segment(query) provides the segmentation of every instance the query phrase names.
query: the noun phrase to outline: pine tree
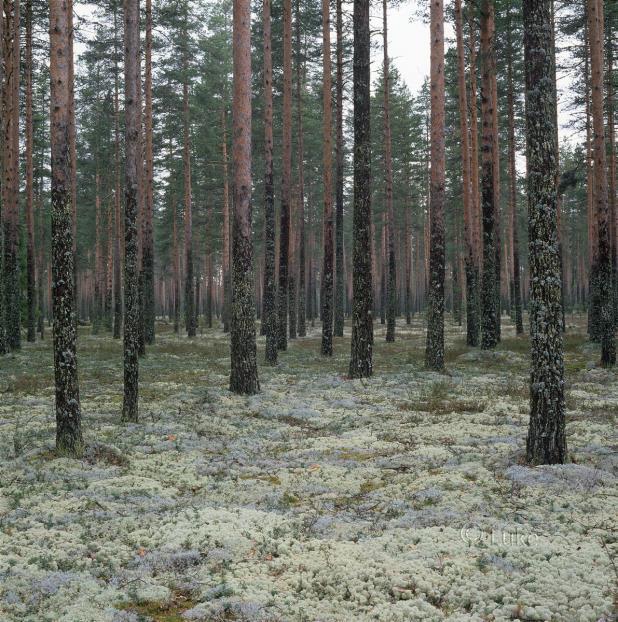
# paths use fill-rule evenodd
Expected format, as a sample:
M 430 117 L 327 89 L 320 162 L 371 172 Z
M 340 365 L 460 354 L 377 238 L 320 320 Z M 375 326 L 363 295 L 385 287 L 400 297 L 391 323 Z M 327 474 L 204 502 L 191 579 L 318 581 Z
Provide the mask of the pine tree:
M 124 0 L 125 46 L 124 68 L 125 80 L 124 96 L 125 100 L 125 167 L 124 260 L 124 396 L 122 417 L 123 421 L 138 422 L 138 369 L 139 310 L 138 297 L 138 268 L 137 264 L 138 242 L 137 223 L 140 155 L 139 150 L 139 112 L 138 108 L 140 83 L 139 66 L 139 20 L 140 0 Z
M 551 39 L 551 25 L 550 0 L 523 0 L 526 95 L 526 125 L 528 180 L 528 206 L 530 273 L 530 305 L 531 371 L 530 383 L 531 403 L 530 422 L 527 441 L 527 460 L 533 464 L 550 464 L 563 463 L 566 457 L 563 344 L 561 325 L 561 280 L 558 247 L 555 173 L 557 165 L 557 150 L 554 109 L 556 100 L 552 77 Z
M 52 246 L 52 294 L 54 323 L 53 335 L 55 386 L 56 440 L 57 454 L 78 457 L 83 453 L 83 442 L 81 428 L 81 411 L 77 368 L 74 281 L 73 227 L 72 186 L 76 181 L 71 175 L 68 135 L 68 128 L 70 124 L 70 66 L 72 62 L 70 41 L 73 35 L 69 16 L 70 4 L 62 0 L 49 0 L 50 30 L 51 119 L 50 126 L 51 160 Z
M 231 307 L 231 362 L 230 391 L 240 394 L 253 394 L 259 391 L 259 385 L 256 356 L 256 341 L 254 311 L 253 254 L 252 231 L 251 187 L 251 8 L 249 0 L 234 0 L 233 11 L 233 51 L 234 61 L 233 122 L 233 147 L 232 151 L 234 175 L 233 194 L 232 300 Z
M 444 213 L 445 189 L 445 90 L 444 67 L 444 20 L 442 0 L 437 0 L 431 3 L 430 23 L 431 33 L 431 151 L 430 206 L 430 255 L 427 334 L 425 361 L 427 368 L 439 371 L 444 368 L 444 288 L 445 266 Z
M 371 232 L 371 134 L 370 111 L 370 41 L 369 0 L 354 0 L 353 28 L 354 32 L 353 86 L 354 120 L 354 206 L 353 229 L 353 289 L 351 358 L 349 372 L 351 378 L 371 377 L 373 370 L 373 314 Z

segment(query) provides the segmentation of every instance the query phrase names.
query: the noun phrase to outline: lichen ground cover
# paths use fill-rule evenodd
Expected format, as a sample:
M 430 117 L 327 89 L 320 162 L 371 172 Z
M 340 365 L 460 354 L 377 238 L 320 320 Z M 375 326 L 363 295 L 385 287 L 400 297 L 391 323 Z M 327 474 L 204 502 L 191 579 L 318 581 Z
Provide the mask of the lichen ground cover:
M 193 340 L 176 336 L 161 324 L 156 343 L 140 363 L 140 424 L 121 425 L 122 381 L 121 344 L 106 336 L 79 335 L 79 360 L 86 452 L 82 460 L 59 459 L 54 456 L 53 370 L 49 339 L 0 359 L 0 619 L 56 622 L 226 620 L 265 621 L 460 621 L 541 620 L 569 622 L 611 620 L 616 607 L 618 375 L 597 367 L 598 350 L 585 339 L 583 317 L 569 317 L 566 346 L 569 465 L 529 468 L 523 460 L 528 414 L 528 340 L 514 336 L 511 324 L 505 319 L 502 343 L 494 353 L 466 349 L 463 330 L 447 321 L 447 374 L 432 374 L 423 370 L 424 328 L 421 318 L 406 326 L 399 322 L 396 343 L 386 345 L 382 326 L 376 325 L 375 376 L 365 382 L 346 380 L 350 336 L 335 340 L 335 357 L 326 360 L 319 355 L 319 327 L 312 328 L 309 337 L 292 341 L 276 368 L 260 367 L 261 394 L 250 398 L 231 395 L 227 390 L 229 366 L 227 336 L 217 329 L 204 331 Z

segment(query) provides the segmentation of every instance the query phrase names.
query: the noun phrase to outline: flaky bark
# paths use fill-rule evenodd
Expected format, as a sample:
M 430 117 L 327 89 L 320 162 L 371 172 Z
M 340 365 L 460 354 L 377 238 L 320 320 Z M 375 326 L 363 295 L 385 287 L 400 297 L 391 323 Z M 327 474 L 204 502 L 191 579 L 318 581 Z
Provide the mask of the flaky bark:
M 20 30 L 20 7 L 19 0 L 4 0 L 4 23 L 2 44 L 4 57 L 2 100 L 2 119 L 4 146 L 2 161 L 3 168 L 2 183 L 3 274 L 4 306 L 4 325 L 7 348 L 13 351 L 21 347 L 20 319 L 21 299 L 19 260 L 19 98 L 20 52 L 19 36 Z
M 350 377 L 355 378 L 371 377 L 373 369 L 372 357 L 373 345 L 373 308 L 371 245 L 371 144 L 370 121 L 370 43 L 369 0 L 354 0 L 354 15 L 353 19 L 354 39 L 353 82 L 354 124 L 354 206 L 353 229 L 353 289 L 351 358 L 349 370 Z
M 52 266 L 53 338 L 55 382 L 56 449 L 58 455 L 80 456 L 83 450 L 83 442 L 81 428 L 81 412 L 77 369 L 74 294 L 73 213 L 71 187 L 70 149 L 68 140 L 71 110 L 69 105 L 70 95 L 70 68 L 72 57 L 69 53 L 72 31 L 69 26 L 69 4 L 64 0 L 50 0 L 50 72 L 51 76 L 50 109 L 52 240 Z
M 230 330 L 231 336 L 231 360 L 230 391 L 240 394 L 253 394 L 259 391 L 259 385 L 256 356 L 255 308 L 254 299 L 251 192 L 251 6 L 249 0 L 233 0 L 233 58 L 234 72 L 233 95 L 233 144 L 232 151 L 234 176 L 233 193 L 232 301 Z
M 558 246 L 555 173 L 557 165 L 557 148 L 553 110 L 556 103 L 552 80 L 551 44 L 550 0 L 523 0 L 526 91 L 526 109 L 530 278 L 530 305 L 531 369 L 530 389 L 531 403 L 530 422 L 527 441 L 527 460 L 533 464 L 548 464 L 563 463 L 567 456 L 565 424 L 563 342 L 561 326 L 561 282 Z
M 323 236 L 324 249 L 322 279 L 322 330 L 321 351 L 322 355 L 332 356 L 333 322 L 333 273 L 334 263 L 333 228 L 332 171 L 332 127 L 331 104 L 331 70 L 330 47 L 330 11 L 329 0 L 322 0 L 322 22 L 323 44 L 322 50 L 323 64 L 323 188 L 324 195 Z
M 267 363 L 273 365 L 277 363 L 278 347 L 276 285 L 275 278 L 275 255 L 276 251 L 273 167 L 273 105 L 272 82 L 271 14 L 271 7 L 270 0 L 263 0 L 263 19 L 264 81 L 264 143 L 265 147 L 264 158 L 265 165 L 264 180 L 265 228 L 264 269 L 264 300 L 262 321 L 265 325 L 266 345 L 265 358 Z
M 430 8 L 431 48 L 430 62 L 431 70 L 431 132 L 430 155 L 431 159 L 430 196 L 430 257 L 428 303 L 427 334 L 425 361 L 427 368 L 440 371 L 444 366 L 444 287 L 445 265 L 444 214 L 445 188 L 445 90 L 444 67 L 444 21 L 442 0 L 433 0 Z
M 125 257 L 124 266 L 124 333 L 123 337 L 124 357 L 124 395 L 122 417 L 123 421 L 137 422 L 138 418 L 138 378 L 139 314 L 138 291 L 138 244 L 137 221 L 139 182 L 138 169 L 140 165 L 139 142 L 139 112 L 138 108 L 140 84 L 139 67 L 139 8 L 140 0 L 124 0 L 125 46 L 124 71 L 125 77 L 125 201 L 124 226 Z
M 493 83 L 495 72 L 495 52 L 494 43 L 495 29 L 493 0 L 481 0 L 481 68 L 482 84 L 481 88 L 482 110 L 482 182 L 481 186 L 482 204 L 483 260 L 481 291 L 481 349 L 490 349 L 495 347 L 498 341 L 497 327 L 499 320 L 499 307 L 496 294 L 497 256 L 496 224 L 495 151 L 497 147 L 495 143 L 494 114 L 495 105 Z
M 475 253 L 474 229 L 475 225 L 471 168 L 470 150 L 468 134 L 468 107 L 465 74 L 465 58 L 463 38 L 463 22 L 461 0 L 455 0 L 455 25 L 457 45 L 458 77 L 458 90 L 461 144 L 462 178 L 462 188 L 464 219 L 465 262 L 466 282 L 466 321 L 467 327 L 466 338 L 468 346 L 477 346 L 479 342 L 478 293 L 478 282 L 479 276 Z
M 603 48 L 603 0 L 587 0 L 587 10 L 590 51 L 594 172 L 594 197 L 598 230 L 598 286 L 601 346 L 601 363 L 605 366 L 614 366 L 616 359 L 613 307 L 612 277 L 610 216 L 608 198 L 608 187 L 603 95 L 604 79 Z

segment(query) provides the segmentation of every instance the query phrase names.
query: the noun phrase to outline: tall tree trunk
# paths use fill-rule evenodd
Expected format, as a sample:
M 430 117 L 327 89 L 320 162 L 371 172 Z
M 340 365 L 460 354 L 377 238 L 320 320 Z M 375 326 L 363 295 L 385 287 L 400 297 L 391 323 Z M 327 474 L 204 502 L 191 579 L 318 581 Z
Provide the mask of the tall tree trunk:
M 508 57 L 507 64 L 508 112 L 509 190 L 510 223 L 511 231 L 512 257 L 513 303 L 515 313 L 516 335 L 523 334 L 523 326 L 521 292 L 521 285 L 517 207 L 517 193 L 515 135 L 514 97 L 513 74 L 513 48 L 511 30 L 511 5 L 509 5 L 507 32 L 507 41 Z
M 353 294 L 351 358 L 349 372 L 351 378 L 371 377 L 373 369 L 372 355 L 373 347 L 373 311 L 371 232 L 371 143 L 370 120 L 370 39 L 369 0 L 354 0 L 353 28 L 354 32 L 353 86 L 354 120 L 354 207 L 353 230 Z
M 253 394 L 259 391 L 259 385 L 256 356 L 255 308 L 254 299 L 251 191 L 251 11 L 250 0 L 233 0 L 233 63 L 234 67 L 233 118 L 233 146 L 232 151 L 234 176 L 233 191 L 233 210 L 232 295 L 230 331 L 231 335 L 231 362 L 230 391 L 240 394 Z
M 155 304 L 154 281 L 153 214 L 153 125 L 152 80 L 152 0 L 146 0 L 145 7 L 145 27 L 146 31 L 145 44 L 145 65 L 144 88 L 145 99 L 144 120 L 145 154 L 144 206 L 142 244 L 142 299 L 143 331 L 145 343 L 149 345 L 153 344 L 155 339 Z
M 387 223 L 386 234 L 387 238 L 386 277 L 386 342 L 395 342 L 396 306 L 397 302 L 396 281 L 395 234 L 394 230 L 393 185 L 391 128 L 390 119 L 390 74 L 388 52 L 388 41 L 387 0 L 383 0 L 382 4 L 383 12 L 383 41 L 384 117 L 385 195 Z
M 45 257 L 44 253 L 46 242 L 45 212 L 42 197 L 42 191 L 43 179 L 40 164 L 37 168 L 37 178 L 36 209 L 38 221 L 38 231 L 37 236 L 38 240 L 37 249 L 37 292 L 38 310 L 37 329 L 41 339 L 44 339 L 45 329 L 45 324 L 44 320 L 45 312 L 44 287 Z
M 185 328 L 188 336 L 193 338 L 196 334 L 194 305 L 195 303 L 195 290 L 193 256 L 192 204 L 191 160 L 190 143 L 189 102 L 188 49 L 188 3 L 185 1 L 183 56 L 183 165 L 184 191 L 184 239 L 185 261 Z
M 343 214 L 344 188 L 344 149 L 343 126 L 343 27 L 342 0 L 336 0 L 336 30 L 337 34 L 336 57 L 336 178 L 335 201 L 335 281 L 334 288 L 334 336 L 343 336 L 345 311 L 344 312 L 345 294 L 344 274 L 345 276 L 344 255 Z
M 227 123 L 225 105 L 223 105 L 221 111 L 222 139 L 223 184 L 223 235 L 222 258 L 223 282 L 223 306 L 222 310 L 223 328 L 224 333 L 229 331 L 231 295 L 230 250 L 230 216 L 229 193 L 228 168 L 227 143 Z
M 265 167 L 264 188 L 265 222 L 264 277 L 264 301 L 262 321 L 266 328 L 266 347 L 265 356 L 266 362 L 272 365 L 277 363 L 278 346 L 275 259 L 276 248 L 273 167 L 273 105 L 272 82 L 271 14 L 271 7 L 270 0 L 263 0 L 263 21 L 264 81 L 264 140 L 265 148 L 264 157 Z
M 613 306 L 611 248 L 611 225 L 608 198 L 607 160 L 606 153 L 603 88 L 604 84 L 603 45 L 603 0 L 587 0 L 592 99 L 593 146 L 594 166 L 594 197 L 598 227 L 598 277 L 601 348 L 601 362 L 604 367 L 614 366 L 616 360 Z
M 34 233 L 34 198 L 33 149 L 33 104 L 32 65 L 33 61 L 32 50 L 32 0 L 26 0 L 26 15 L 25 26 L 26 30 L 25 53 L 25 83 L 26 99 L 25 122 L 25 148 L 26 197 L 27 271 L 27 342 L 34 342 L 36 337 L 36 293 L 35 270 Z
M 102 236 L 101 213 L 100 176 L 97 163 L 95 175 L 95 250 L 94 273 L 94 301 L 92 319 L 92 333 L 96 335 L 99 333 L 101 322 L 101 312 L 102 304 L 101 288 L 102 282 L 100 278 L 101 274 L 100 271 L 102 259 Z M 98 152 L 94 157 L 98 160 Z
M 3 44 L 4 61 L 3 116 L 3 133 L 4 139 L 2 193 L 2 219 L 4 251 L 3 256 L 4 306 L 6 338 L 6 344 L 11 351 L 21 348 L 20 316 L 21 306 L 21 293 L 19 267 L 19 94 L 20 58 L 20 7 L 19 0 L 4 0 L 4 21 Z
M 282 167 L 280 224 L 279 253 L 278 326 L 278 346 L 281 351 L 287 349 L 288 295 L 289 278 L 288 270 L 290 239 L 291 172 L 291 152 L 292 148 L 291 115 L 292 95 L 291 91 L 292 73 L 292 48 L 291 39 L 292 35 L 291 0 L 283 0 L 283 110 Z
M 323 186 L 324 197 L 323 236 L 324 250 L 322 280 L 322 330 L 321 353 L 326 356 L 332 356 L 333 352 L 332 342 L 333 336 L 333 267 L 334 262 L 333 231 L 332 171 L 332 124 L 331 101 L 331 69 L 330 46 L 330 9 L 329 0 L 322 0 L 322 23 L 323 45 L 322 49 L 323 67 Z
M 119 58 L 117 16 L 117 6 L 114 2 L 114 105 L 114 175 L 115 179 L 114 198 L 115 229 L 114 240 L 114 315 L 113 338 L 120 339 L 123 318 L 122 299 L 121 253 L 122 228 L 121 207 L 121 200 L 120 196 L 121 190 L 120 153 L 120 125 L 119 86 L 119 71 L 118 64 Z
M 560 264 L 558 251 L 555 173 L 557 165 L 557 151 L 554 110 L 556 100 L 552 77 L 551 42 L 550 0 L 524 0 L 523 7 L 526 93 L 526 109 L 530 270 L 530 301 L 531 375 L 530 379 L 531 409 L 527 445 L 527 460 L 533 464 L 548 464 L 563 463 L 567 455 L 565 423 L 563 341 L 561 326 L 561 291 Z
M 52 267 L 53 273 L 52 292 L 54 324 L 53 328 L 55 384 L 56 450 L 58 454 L 79 457 L 83 451 L 83 445 L 76 351 L 76 340 L 73 253 L 73 215 L 71 187 L 75 183 L 71 179 L 69 132 L 71 110 L 70 105 L 70 66 L 74 60 L 69 53 L 72 34 L 69 16 L 70 4 L 62 0 L 50 0 L 50 72 L 51 78 L 50 111 L 52 233 Z
M 461 143 L 462 177 L 462 187 L 464 219 L 465 264 L 466 282 L 466 335 L 467 345 L 475 347 L 479 342 L 478 293 L 478 281 L 479 277 L 475 254 L 474 226 L 475 226 L 472 183 L 471 162 L 468 132 L 468 107 L 465 74 L 465 58 L 463 38 L 463 22 L 461 0 L 455 0 L 455 24 L 457 44 L 458 74 L 458 89 Z
M 494 110 L 495 105 L 493 83 L 495 72 L 495 56 L 494 39 L 495 33 L 494 10 L 494 0 L 481 0 L 481 67 L 482 83 L 481 88 L 482 110 L 482 198 L 483 268 L 481 290 L 481 326 L 482 332 L 481 349 L 493 349 L 498 342 L 497 330 L 499 310 L 496 292 L 497 257 L 496 218 L 495 149 Z
M 445 90 L 444 67 L 444 21 L 442 0 L 435 0 L 431 5 L 430 21 L 431 25 L 431 122 L 430 235 L 431 244 L 430 253 L 430 270 L 428 302 L 427 336 L 425 362 L 427 368 L 439 371 L 444 368 L 444 287 L 445 265 L 444 214 L 445 186 Z
M 125 248 L 124 279 L 124 395 L 122 417 L 123 421 L 136 422 L 138 418 L 138 363 L 139 319 L 138 288 L 138 241 L 137 222 L 140 156 L 139 149 L 139 112 L 138 108 L 140 84 L 139 65 L 139 20 L 140 0 L 124 0 L 125 46 L 124 72 L 125 76 L 125 192 L 124 235 Z
M 300 0 L 296 0 L 296 46 L 297 50 L 296 71 L 297 106 L 298 156 L 298 251 L 297 259 L 298 263 L 298 315 L 297 320 L 298 334 L 301 338 L 306 336 L 306 244 L 305 219 L 304 159 L 303 107 L 303 90 L 304 62 L 301 62 L 301 37 Z
M 614 12 L 609 10 L 606 20 L 606 25 L 607 34 L 606 38 L 607 60 L 607 129 L 609 145 L 609 157 L 608 170 L 609 174 L 608 193 L 610 220 L 612 231 L 612 264 L 614 280 L 613 284 L 614 288 L 613 295 L 614 321 L 618 326 L 618 233 L 616 183 L 617 172 L 616 167 L 615 115 L 614 88 L 614 31 L 613 26 Z

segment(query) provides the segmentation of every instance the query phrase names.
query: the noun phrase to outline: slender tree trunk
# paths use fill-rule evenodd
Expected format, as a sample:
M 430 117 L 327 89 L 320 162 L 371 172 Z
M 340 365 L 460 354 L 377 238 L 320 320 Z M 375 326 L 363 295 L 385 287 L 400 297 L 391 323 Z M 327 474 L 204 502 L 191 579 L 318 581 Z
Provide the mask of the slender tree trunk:
M 264 301 L 262 320 L 266 328 L 266 347 L 265 356 L 266 362 L 272 365 L 277 363 L 278 346 L 275 259 L 276 250 L 275 227 L 274 187 L 273 174 L 273 105 L 272 82 L 271 14 L 271 7 L 270 0 L 263 0 L 263 14 L 264 86 L 264 139 L 265 149 L 264 156 L 265 168 L 264 187 L 265 221 Z
M 38 309 L 37 328 L 41 340 L 44 339 L 45 329 L 45 324 L 44 320 L 45 314 L 44 286 L 45 258 L 44 250 L 46 245 L 45 224 L 45 212 L 42 197 L 42 177 L 40 164 L 37 167 L 37 174 L 38 180 L 37 184 L 36 205 L 36 209 L 38 221 L 37 268 L 37 293 Z
M 558 252 L 555 173 L 557 165 L 557 149 L 553 110 L 556 105 L 555 91 L 552 85 L 552 58 L 546 51 L 551 49 L 550 0 L 523 0 L 526 91 L 526 105 L 530 271 L 530 298 L 531 376 L 530 380 L 531 408 L 527 445 L 527 460 L 533 464 L 548 464 L 563 463 L 567 455 L 565 424 L 563 343 L 561 325 L 561 291 L 560 264 Z
M 288 270 L 290 239 L 291 170 L 291 151 L 292 147 L 291 124 L 291 106 L 292 95 L 291 91 L 292 73 L 292 48 L 291 39 L 292 35 L 291 0 L 283 0 L 283 112 L 282 169 L 280 224 L 279 253 L 278 326 L 279 335 L 278 346 L 281 351 L 287 349 L 288 296 L 289 277 Z
M 495 165 L 496 161 L 494 152 L 497 147 L 495 143 L 494 120 L 493 78 L 495 73 L 495 56 L 494 41 L 495 29 L 493 0 L 481 0 L 481 62 L 482 84 L 481 90 L 482 108 L 482 177 L 483 267 L 481 291 L 481 307 L 482 311 L 481 322 L 482 334 L 481 349 L 493 349 L 498 342 L 497 325 L 500 320 L 495 318 L 499 313 L 496 292 L 497 257 L 496 246 Z
M 602 366 L 614 366 L 616 359 L 612 286 L 611 239 L 611 228 L 615 224 L 610 222 L 610 213 L 608 199 L 607 159 L 606 152 L 603 86 L 604 88 L 603 41 L 603 0 L 587 0 L 592 99 L 593 146 L 594 166 L 594 197 L 598 227 L 598 281 L 600 313 L 601 359 Z
M 334 262 L 333 231 L 332 171 L 332 125 L 331 102 L 331 69 L 330 46 L 330 7 L 329 0 L 322 0 L 322 23 L 323 45 L 322 49 L 323 67 L 323 179 L 324 205 L 323 227 L 324 235 L 324 250 L 322 280 L 322 330 L 321 353 L 326 356 L 332 356 L 333 352 L 332 340 L 333 336 L 333 267 Z
M 32 65 L 33 61 L 32 50 L 32 0 L 26 0 L 26 15 L 25 26 L 26 30 L 25 53 L 25 89 L 26 95 L 25 130 L 26 213 L 27 253 L 26 261 L 27 267 L 27 342 L 34 342 L 36 338 L 36 293 L 35 270 L 34 233 L 34 193 L 33 154 L 33 108 Z
M 336 57 L 336 179 L 335 202 L 335 268 L 334 313 L 334 336 L 343 337 L 345 313 L 344 309 L 345 297 L 345 290 L 344 277 L 345 273 L 344 258 L 343 212 L 344 192 L 344 149 L 343 126 L 343 48 L 344 44 L 343 33 L 342 0 L 336 0 L 336 30 L 337 34 Z
M 15 350 L 21 347 L 20 317 L 21 305 L 21 293 L 19 267 L 19 94 L 20 58 L 20 0 L 4 0 L 4 16 L 3 49 L 4 55 L 3 122 L 4 148 L 3 157 L 2 204 L 3 250 L 4 272 L 3 277 L 6 342 L 8 349 Z
M 194 302 L 195 304 L 195 290 L 193 256 L 192 203 L 191 163 L 190 140 L 189 106 L 188 45 L 188 5 L 185 4 L 184 42 L 183 59 L 183 172 L 184 180 L 184 231 L 185 265 L 185 328 L 188 336 L 193 338 L 196 334 Z
M 387 0 L 383 0 L 382 4 L 383 12 L 383 63 L 384 85 L 383 97 L 384 101 L 384 132 L 385 176 L 386 230 L 386 309 L 386 342 L 395 342 L 396 306 L 397 302 L 396 281 L 395 234 L 394 229 L 393 186 L 392 155 L 392 149 L 390 115 L 390 74 L 388 52 L 388 41 Z
M 140 164 L 139 141 L 139 112 L 138 108 L 140 84 L 139 65 L 139 20 L 140 0 L 124 0 L 125 46 L 124 72 L 125 76 L 125 186 L 124 240 L 125 244 L 124 279 L 124 394 L 122 417 L 123 421 L 138 422 L 138 358 L 139 324 L 138 286 L 138 244 L 137 221 L 139 183 L 138 170 Z
M 478 292 L 478 281 L 479 277 L 475 254 L 474 228 L 475 224 L 473 198 L 470 150 L 468 136 L 468 107 L 465 74 L 465 58 L 463 38 L 463 22 L 461 0 L 455 0 L 455 24 L 457 44 L 458 72 L 458 86 L 462 166 L 462 187 L 464 219 L 465 262 L 466 284 L 466 339 L 469 346 L 479 346 Z
M 230 332 L 231 336 L 231 362 L 230 391 L 240 394 L 253 394 L 259 391 L 259 385 L 256 356 L 255 307 L 254 300 L 251 192 L 251 38 L 251 6 L 249 0 L 233 0 L 233 44 L 234 78 L 233 107 L 233 146 L 232 150 L 234 178 L 233 189 L 233 211 L 232 296 Z
M 354 207 L 353 230 L 353 294 L 351 358 L 349 372 L 351 378 L 371 377 L 373 369 L 372 355 L 373 347 L 373 311 L 371 232 L 371 143 L 370 120 L 370 39 L 369 0 L 354 0 L 353 28 L 354 32 L 353 86 L 354 120 Z
M 516 335 L 523 334 L 523 328 L 519 247 L 517 208 L 517 182 L 515 140 L 514 90 L 513 81 L 513 48 L 511 30 L 511 7 L 509 3 L 509 14 L 507 30 L 507 37 L 508 59 L 507 64 L 508 112 L 509 190 L 510 217 L 512 252 L 513 305 L 515 313 Z
M 152 0 L 146 0 L 145 7 L 145 26 L 146 30 L 145 45 L 145 65 L 144 88 L 145 100 L 144 119 L 145 153 L 144 207 L 142 245 L 142 300 L 143 330 L 145 343 L 149 345 L 153 344 L 155 339 L 155 308 L 154 273 L 153 218 L 153 114 L 152 91 Z
M 121 200 L 120 196 L 121 190 L 120 155 L 120 132 L 119 81 L 119 75 L 118 62 L 119 58 L 118 41 L 117 12 L 116 4 L 114 2 L 114 174 L 115 178 L 114 201 L 115 226 L 114 245 L 114 315 L 113 338 L 120 339 L 123 318 L 122 299 L 121 243 L 122 237 Z
M 172 224 L 172 242 L 173 264 L 173 326 L 175 334 L 179 334 L 180 330 L 180 258 L 178 236 L 178 227 L 177 222 L 178 218 L 175 197 L 172 193 L 171 200 Z
M 94 274 L 94 301 L 92 319 L 92 333 L 96 335 L 99 333 L 101 321 L 101 301 L 102 303 L 100 274 L 102 247 L 101 205 L 100 186 L 100 176 L 97 163 L 97 169 L 95 175 L 95 251 Z M 96 154 L 94 159 L 98 159 L 98 154 Z
M 297 52 L 296 71 L 297 105 L 298 157 L 298 251 L 298 267 L 297 271 L 298 277 L 298 315 L 297 319 L 298 333 L 300 337 L 306 337 L 306 244 L 305 219 L 304 159 L 303 105 L 303 89 L 304 63 L 301 63 L 301 39 L 300 0 L 296 0 L 296 42 Z
M 69 53 L 72 34 L 69 16 L 70 4 L 62 0 L 50 0 L 50 73 L 51 77 L 50 110 L 52 229 L 52 267 L 53 273 L 52 292 L 54 324 L 53 329 L 55 384 L 56 450 L 58 454 L 79 457 L 83 451 L 83 442 L 81 428 L 81 412 L 77 369 L 74 282 L 73 255 L 73 215 L 71 187 L 75 183 L 71 178 L 69 131 L 71 110 L 70 105 L 70 66 L 74 60 Z
M 222 106 L 221 114 L 222 136 L 223 185 L 223 241 L 222 254 L 223 282 L 223 307 L 222 311 L 223 327 L 224 333 L 229 331 L 231 295 L 230 250 L 230 216 L 229 193 L 228 170 L 227 143 L 227 124 L 225 106 Z
M 444 21 L 442 0 L 435 0 L 431 5 L 430 21 L 431 25 L 431 122 L 430 235 L 431 242 L 430 255 L 430 271 L 428 301 L 427 338 L 425 360 L 426 367 L 440 372 L 444 367 L 444 287 L 445 265 L 444 214 L 445 184 L 445 91 L 444 68 Z

